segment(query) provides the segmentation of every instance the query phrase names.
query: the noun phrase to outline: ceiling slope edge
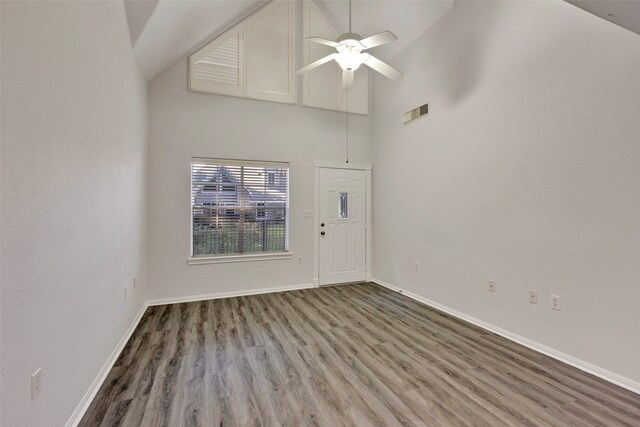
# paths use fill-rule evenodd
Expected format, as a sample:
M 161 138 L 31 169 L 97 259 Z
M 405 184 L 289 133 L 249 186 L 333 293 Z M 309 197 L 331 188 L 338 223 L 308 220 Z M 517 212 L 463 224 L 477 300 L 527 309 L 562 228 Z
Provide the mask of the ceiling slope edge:
M 145 26 L 151 17 L 159 0 L 124 0 L 124 5 L 126 14 L 127 22 L 129 29 L 131 44 L 134 47 Z
M 134 51 L 140 67 L 147 81 L 151 81 L 161 73 L 187 54 L 223 33 L 237 23 L 243 20 L 269 1 L 263 0 L 227 0 L 205 1 L 184 0 L 180 1 L 170 0 L 159 0 L 136 42 L 134 46 Z

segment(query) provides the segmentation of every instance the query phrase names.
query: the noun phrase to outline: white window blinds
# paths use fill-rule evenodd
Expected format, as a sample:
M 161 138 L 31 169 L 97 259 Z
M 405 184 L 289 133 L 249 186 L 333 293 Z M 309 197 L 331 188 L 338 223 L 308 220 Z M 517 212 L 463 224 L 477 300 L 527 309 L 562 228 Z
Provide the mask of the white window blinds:
M 192 187 L 192 256 L 208 256 L 284 252 L 288 250 L 288 229 L 289 167 L 286 163 L 237 161 L 194 158 L 191 165 Z

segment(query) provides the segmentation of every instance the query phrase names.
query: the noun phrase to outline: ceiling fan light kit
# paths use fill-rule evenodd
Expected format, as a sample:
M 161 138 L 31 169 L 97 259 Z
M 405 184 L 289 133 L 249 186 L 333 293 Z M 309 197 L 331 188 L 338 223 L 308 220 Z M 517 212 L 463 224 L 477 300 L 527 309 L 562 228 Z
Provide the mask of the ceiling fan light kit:
M 338 41 L 341 45 L 340 47 L 336 47 L 338 53 L 334 58 L 343 70 L 349 72 L 357 70 L 361 64 L 365 63 L 367 58 L 368 54 L 362 53 L 363 47 L 358 41 L 361 37 L 353 33 L 347 33 L 339 38 Z M 343 39 L 344 36 L 349 37 Z M 353 38 L 354 36 L 359 38 Z

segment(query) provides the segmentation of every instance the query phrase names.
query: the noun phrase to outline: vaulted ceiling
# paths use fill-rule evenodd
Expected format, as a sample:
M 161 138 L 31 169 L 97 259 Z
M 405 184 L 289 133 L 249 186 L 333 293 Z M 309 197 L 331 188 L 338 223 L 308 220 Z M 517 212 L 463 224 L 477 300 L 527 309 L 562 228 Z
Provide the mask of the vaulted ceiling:
M 148 80 L 152 79 L 178 59 L 215 37 L 265 4 L 268 0 L 125 0 L 126 8 L 132 43 L 142 71 Z M 376 49 L 376 55 L 382 59 L 388 59 L 424 32 L 453 7 L 454 0 L 353 0 L 352 11 L 353 31 L 365 36 L 371 35 L 384 30 L 390 30 L 398 36 L 399 41 Z M 315 0 L 318 5 L 337 28 L 346 32 L 348 25 L 348 0 Z
M 204 42 L 216 36 L 267 2 L 262 0 L 125 0 L 125 2 L 138 3 L 138 7 L 142 7 L 139 3 L 156 3 L 148 19 L 139 31 L 137 27 L 130 33 L 141 32 L 134 44 L 134 50 L 141 68 L 147 80 L 151 80 L 161 72 L 185 54 L 193 50 Z
M 570 3 L 591 13 L 611 22 L 634 32 L 640 34 L 640 0 L 565 0 Z
M 148 80 L 152 79 L 178 59 L 220 34 L 265 4 L 269 0 L 124 0 L 132 43 L 142 71 Z M 398 36 L 398 41 L 376 49 L 376 56 L 387 61 L 414 40 L 450 10 L 456 0 L 352 0 L 352 30 L 365 37 L 384 30 L 390 30 Z M 640 34 L 640 0 L 566 0 L 571 3 L 592 13 Z M 348 28 L 348 0 L 314 0 L 336 28 L 346 32 Z

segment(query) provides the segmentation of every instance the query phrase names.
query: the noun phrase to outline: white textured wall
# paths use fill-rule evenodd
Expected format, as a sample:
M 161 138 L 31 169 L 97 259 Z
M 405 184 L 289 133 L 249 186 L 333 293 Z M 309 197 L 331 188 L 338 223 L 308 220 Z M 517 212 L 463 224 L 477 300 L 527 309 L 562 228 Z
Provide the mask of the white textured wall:
M 397 84 L 376 78 L 374 126 L 374 276 L 380 279 L 633 380 L 640 381 L 640 142 L 640 37 L 560 1 L 528 2 L 458 2 L 453 10 L 391 62 L 406 73 Z M 431 115 L 408 126 L 401 125 L 402 113 L 429 100 Z M 562 296 L 562 311 L 554 311 L 549 308 L 550 293 Z M 539 291 L 539 305 L 528 304 L 528 289 Z M 487 280 L 496 280 L 497 294 L 487 292 Z M 421 262 L 421 272 L 414 271 L 414 261 Z
M 130 45 L 123 2 L 113 1 L 89 2 L 2 1 L 2 73 L 1 232 L 1 282 L 2 286 L 1 317 L 1 425 L 9 427 L 61 426 L 67 421 L 146 299 L 146 272 L 145 195 L 147 111 L 146 85 L 137 67 Z M 42 391 L 35 401 L 30 401 L 30 375 L 42 367 Z M 129 298 L 124 302 L 123 287 L 129 285 Z M 133 276 L 138 278 L 137 289 L 131 290 Z
M 191 92 L 187 91 L 187 60 L 183 58 L 153 81 L 149 88 L 150 133 L 149 182 L 149 272 L 154 299 L 313 283 L 313 218 L 304 218 L 304 210 L 313 210 L 314 178 L 313 160 L 343 162 L 345 154 L 346 114 L 296 106 Z M 290 161 L 290 249 L 294 255 L 291 260 L 275 260 L 209 265 L 186 265 L 190 249 L 190 156 L 255 160 Z M 352 163 L 369 163 L 370 117 L 352 115 L 350 119 L 350 158 Z M 303 256 L 303 264 L 298 264 L 297 256 Z

